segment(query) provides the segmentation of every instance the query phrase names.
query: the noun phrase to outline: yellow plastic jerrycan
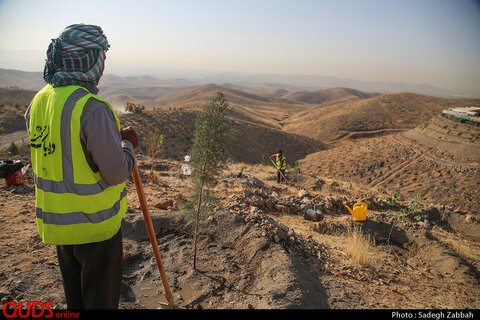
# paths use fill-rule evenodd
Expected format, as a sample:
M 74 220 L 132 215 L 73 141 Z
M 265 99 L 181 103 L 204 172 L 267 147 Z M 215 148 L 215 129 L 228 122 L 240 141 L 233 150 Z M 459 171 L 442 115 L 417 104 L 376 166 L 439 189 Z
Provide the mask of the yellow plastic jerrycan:
M 349 207 L 346 205 L 345 204 L 346 207 L 354 217 L 354 221 L 364 221 L 366 220 L 367 204 L 366 204 L 363 202 L 358 202 L 353 206 L 353 210 Z

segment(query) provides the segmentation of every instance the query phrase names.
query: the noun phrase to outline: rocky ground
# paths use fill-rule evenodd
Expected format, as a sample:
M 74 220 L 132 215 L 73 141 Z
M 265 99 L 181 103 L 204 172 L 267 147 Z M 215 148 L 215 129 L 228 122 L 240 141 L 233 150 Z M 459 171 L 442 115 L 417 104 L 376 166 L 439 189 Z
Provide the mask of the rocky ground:
M 480 220 L 480 142 L 480 128 L 456 122 L 437 116 L 415 129 L 395 134 L 357 141 L 309 155 L 299 163 L 303 171 L 325 179 L 332 178 L 341 184 L 350 183 L 357 189 L 389 199 L 396 194 L 399 200 L 407 201 L 413 199 L 426 205 L 430 204 L 463 214 L 463 218 L 470 214 L 475 220 Z M 464 235 L 479 240 L 480 230 L 475 228 L 470 231 L 472 224 L 463 227 L 456 222 L 453 226 Z M 345 196 L 349 194 L 350 188 L 343 188 Z
M 289 183 L 280 185 L 275 182 L 273 166 L 233 164 L 218 180 L 215 190 L 220 202 L 214 211 L 203 219 L 200 230 L 197 270 L 193 270 L 193 226 L 186 217 L 182 199 L 188 199 L 190 180 L 181 175 L 181 162 L 158 160 L 154 163 L 154 182 L 148 178 L 149 160 L 139 156 L 138 162 L 164 265 L 176 305 L 181 308 L 226 309 L 360 309 L 413 308 L 480 308 L 479 264 L 480 246 L 477 241 L 465 238 L 453 228 L 454 217 L 466 219 L 465 214 L 442 207 L 431 206 L 425 209 L 429 223 L 408 218 L 395 219 L 409 203 L 400 201 L 395 204 L 346 182 L 289 171 Z M 66 308 L 55 248 L 42 244 L 36 230 L 34 214 L 34 187 L 30 169 L 22 186 L 0 185 L 0 297 L 2 304 L 8 301 L 53 301 L 55 308 Z M 127 182 L 129 208 L 122 225 L 124 238 L 124 273 L 120 309 L 160 308 L 166 300 L 132 180 Z M 367 222 L 354 222 L 344 205 L 352 206 L 358 200 L 368 203 Z M 478 225 L 478 221 L 471 217 L 470 225 Z

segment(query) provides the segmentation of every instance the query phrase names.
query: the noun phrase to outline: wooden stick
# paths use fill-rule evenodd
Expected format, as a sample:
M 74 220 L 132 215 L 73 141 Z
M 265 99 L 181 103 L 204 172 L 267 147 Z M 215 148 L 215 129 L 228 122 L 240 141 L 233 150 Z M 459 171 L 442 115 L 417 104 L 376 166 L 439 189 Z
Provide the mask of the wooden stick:
M 168 283 L 164 268 L 162 262 L 157 241 L 154 230 L 153 225 L 143 190 L 141 180 L 137 166 L 135 165 L 132 171 L 132 175 L 134 180 L 138 196 L 141 206 L 147 229 L 149 237 L 154 253 L 157 264 L 160 274 L 165 290 L 166 296 L 168 303 L 168 309 L 175 309 L 173 298 Z
M 274 165 L 278 172 L 279 172 L 286 182 L 288 182 L 288 181 L 281 171 L 276 165 L 272 159 L 270 158 L 271 161 L 273 165 Z

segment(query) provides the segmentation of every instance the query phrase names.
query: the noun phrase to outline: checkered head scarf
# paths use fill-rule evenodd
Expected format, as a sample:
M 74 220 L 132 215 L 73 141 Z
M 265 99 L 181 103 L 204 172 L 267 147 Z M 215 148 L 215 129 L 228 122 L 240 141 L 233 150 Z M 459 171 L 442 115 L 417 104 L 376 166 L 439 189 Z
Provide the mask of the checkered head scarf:
M 105 52 L 110 46 L 100 26 L 80 24 L 69 25 L 57 38 L 52 40 L 46 53 L 47 57 L 43 74 L 44 80 L 56 87 L 71 85 L 79 85 L 85 87 L 97 86 L 104 70 Z

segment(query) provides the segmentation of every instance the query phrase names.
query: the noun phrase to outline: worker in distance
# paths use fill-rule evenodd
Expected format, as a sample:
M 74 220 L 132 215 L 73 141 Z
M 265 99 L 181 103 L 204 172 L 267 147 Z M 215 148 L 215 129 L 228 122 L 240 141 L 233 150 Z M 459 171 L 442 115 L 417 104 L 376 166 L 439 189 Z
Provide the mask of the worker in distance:
M 287 166 L 286 159 L 286 158 L 283 154 L 282 150 L 279 150 L 278 152 L 270 156 L 269 158 L 273 161 L 272 159 L 275 158 L 274 165 L 276 166 L 277 170 L 277 183 L 281 183 L 285 182 L 285 174 Z

